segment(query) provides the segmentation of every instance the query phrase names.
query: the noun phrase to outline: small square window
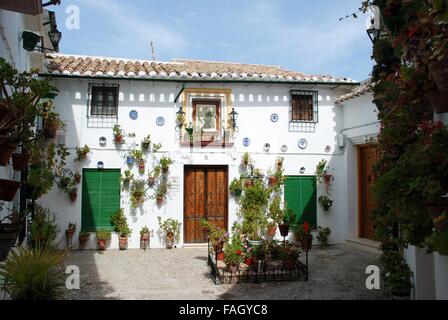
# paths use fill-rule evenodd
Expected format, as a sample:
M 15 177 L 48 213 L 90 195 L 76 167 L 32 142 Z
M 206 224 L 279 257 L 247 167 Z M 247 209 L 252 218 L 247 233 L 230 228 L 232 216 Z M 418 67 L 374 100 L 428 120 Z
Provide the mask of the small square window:
M 291 101 L 290 120 L 291 122 L 308 123 L 318 123 L 318 98 L 317 91 L 311 91 L 301 90 L 303 91 L 296 90 L 292 90 L 291 93 Z
M 91 95 L 91 102 L 90 115 L 93 116 L 116 117 L 118 113 L 118 86 L 92 86 Z

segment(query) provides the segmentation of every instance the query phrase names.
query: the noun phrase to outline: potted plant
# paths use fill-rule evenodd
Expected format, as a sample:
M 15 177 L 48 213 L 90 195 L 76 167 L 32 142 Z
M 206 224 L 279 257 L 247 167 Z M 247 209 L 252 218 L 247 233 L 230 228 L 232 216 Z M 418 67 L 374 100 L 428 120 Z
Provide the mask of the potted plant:
M 158 166 L 155 166 L 152 172 L 148 174 L 148 182 L 147 182 L 149 187 L 152 188 L 155 186 L 157 179 L 160 175 L 161 169 L 160 165 L 156 165 Z
M 148 152 L 150 150 L 151 142 L 151 136 L 149 135 L 147 136 L 142 140 L 141 145 L 143 151 Z
M 276 161 L 276 168 L 278 169 L 282 169 L 284 161 L 284 158 L 282 157 L 278 157 Z
M 228 241 L 229 237 L 229 233 L 224 229 L 216 226 L 216 225 L 210 223 L 209 226 L 209 238 L 215 252 L 218 261 L 223 261 L 224 259 L 224 254 L 223 250 L 224 246 Z
M 82 176 L 77 170 L 74 175 L 74 178 L 77 184 L 79 184 L 81 181 Z
M 123 175 L 121 175 L 121 181 L 124 187 L 127 189 L 133 180 L 134 176 L 130 170 L 128 169 L 126 170 L 125 170 Z
M 0 179 L 0 200 L 4 201 L 8 201 L 8 202 L 13 200 L 17 192 L 21 185 L 21 182 L 13 181 L 12 180 Z
M 170 165 L 173 163 L 172 159 L 168 158 L 170 157 L 163 156 L 160 160 L 160 165 L 163 173 L 167 173 L 169 170 Z
M 237 178 L 233 179 L 230 185 L 229 189 L 232 195 L 236 197 L 240 197 L 241 196 L 243 187 L 241 178 Z
M 128 224 L 127 219 L 124 213 L 124 209 L 120 208 L 112 215 L 110 221 L 112 226 L 114 227 L 114 231 L 118 233 L 119 239 L 119 246 L 120 250 L 125 250 L 127 247 L 128 241 L 128 237 L 131 235 L 132 231 L 129 227 Z
M 146 194 L 145 181 L 140 179 L 136 179 L 132 181 L 132 183 L 130 189 L 131 200 L 131 204 L 132 208 L 136 208 L 140 206 L 144 203 L 146 196 Z
M 204 218 L 203 217 L 200 221 L 200 224 L 202 228 L 205 240 L 206 239 L 208 239 L 210 231 L 212 228 L 211 223 L 209 222 Z
M 122 144 L 124 141 L 124 132 L 120 125 L 116 124 L 113 128 L 114 142 L 116 144 Z
M 84 161 L 87 157 L 87 156 L 90 152 L 90 149 L 88 145 L 84 145 L 86 146 L 79 148 L 80 147 L 76 147 L 76 155 L 75 162 L 80 162 Z
M 317 239 L 321 244 L 326 245 L 328 242 L 328 238 L 331 234 L 331 230 L 329 227 L 325 227 L 325 228 L 319 226 L 318 229 L 318 234 Z
M 13 155 L 12 153 L 13 170 L 18 171 L 22 171 L 26 169 L 29 161 L 30 159 L 30 154 L 28 153 L 21 153 L 23 154 L 18 153 L 14 153 Z
M 111 239 L 111 231 L 107 230 L 98 230 L 96 233 L 98 244 L 98 249 L 101 250 L 106 250 L 106 247 L 107 241 Z
M 318 164 L 316 167 L 316 180 L 320 183 L 321 183 L 323 178 L 327 173 L 326 166 L 327 168 L 327 161 L 324 159 L 322 159 Z
M 90 236 L 90 233 L 82 231 L 79 234 L 79 245 L 80 249 L 84 249 Z
M 77 199 L 78 194 L 78 190 L 76 186 L 71 186 L 68 190 L 68 192 L 71 202 L 75 202 Z
M 143 241 L 149 241 L 150 235 L 150 231 L 148 227 L 146 226 L 144 226 L 140 231 L 140 237 L 141 235 L 140 240 Z
M 269 182 L 269 186 L 275 186 L 277 183 L 277 176 L 273 174 L 272 170 L 268 170 Z
M 159 206 L 163 204 L 163 202 L 165 199 L 168 189 L 168 185 L 166 181 L 162 181 L 158 186 L 155 194 L 157 203 Z
M 273 199 L 269 207 L 269 218 L 270 220 L 268 226 L 268 235 L 273 237 L 276 233 L 277 225 L 281 225 L 283 222 L 284 216 L 284 212 L 281 208 L 280 206 L 281 202 L 281 198 L 277 194 Z
M 280 248 L 280 257 L 282 261 L 284 269 L 292 269 L 296 268 L 297 260 L 299 257 L 299 252 L 296 247 L 295 247 L 290 244 L 287 245 Z
M 59 130 L 63 129 L 65 126 L 64 122 L 60 121 L 59 114 L 52 110 L 54 106 L 52 106 L 50 110 L 47 110 L 47 111 L 43 117 L 44 125 L 42 131 L 46 139 L 54 139 L 56 136 Z
M 247 152 L 243 154 L 242 159 L 242 164 L 247 167 L 251 162 L 251 158 L 249 153 Z
M 161 218 L 159 215 L 158 220 L 160 230 L 165 237 L 166 248 L 168 249 L 172 249 L 174 247 L 175 241 L 179 241 L 181 224 L 179 221 L 172 218 L 169 218 L 164 221 L 163 222 Z
M 12 139 L 0 139 L 0 165 L 5 167 L 8 163 L 10 158 L 17 148 L 17 142 Z
M 311 230 L 308 222 L 306 220 L 303 224 L 295 229 L 297 233 L 296 236 L 300 241 L 302 249 L 306 251 L 307 251 L 311 250 L 312 246 L 313 235 L 311 234 Z
M 332 200 L 326 195 L 321 195 L 318 200 L 324 210 L 325 211 L 329 211 L 329 210 L 333 204 L 333 200 Z
M 224 249 L 224 262 L 231 273 L 233 277 L 237 274 L 237 273 L 241 263 L 243 262 L 243 248 L 239 242 L 239 241 L 230 241 L 225 244 Z
M 76 224 L 70 223 L 69 223 L 67 228 L 65 232 L 68 239 L 70 239 L 74 236 L 73 235 L 76 230 Z

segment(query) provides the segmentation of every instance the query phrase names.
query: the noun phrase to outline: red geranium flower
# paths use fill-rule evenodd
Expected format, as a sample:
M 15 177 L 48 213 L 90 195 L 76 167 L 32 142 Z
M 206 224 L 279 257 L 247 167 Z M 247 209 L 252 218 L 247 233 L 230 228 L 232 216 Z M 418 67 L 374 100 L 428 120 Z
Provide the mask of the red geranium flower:
M 303 230 L 305 234 L 308 234 L 309 230 L 309 226 L 308 222 L 305 221 L 304 225 L 303 223 Z
M 236 254 L 239 255 L 243 254 L 242 253 L 242 251 L 238 249 L 237 251 L 236 249 Z

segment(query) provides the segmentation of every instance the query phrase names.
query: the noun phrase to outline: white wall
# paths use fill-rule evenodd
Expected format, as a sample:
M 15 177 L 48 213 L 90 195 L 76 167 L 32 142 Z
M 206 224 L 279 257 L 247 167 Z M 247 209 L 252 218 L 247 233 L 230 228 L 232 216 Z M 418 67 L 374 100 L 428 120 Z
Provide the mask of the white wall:
M 139 247 L 139 231 L 145 224 L 156 232 L 158 228 L 157 216 L 170 217 L 183 221 L 183 165 L 229 165 L 229 182 L 240 174 L 241 155 L 245 152 L 249 152 L 255 161 L 255 165 L 265 171 L 273 167 L 278 156 L 285 156 L 285 175 L 300 175 L 300 168 L 305 166 L 306 172 L 302 175 L 314 175 L 317 163 L 324 158 L 330 162 L 335 179 L 333 191 L 334 206 L 329 213 L 324 213 L 318 204 L 318 225 L 329 226 L 333 231 L 330 242 L 341 243 L 346 239 L 345 228 L 346 215 L 343 202 L 344 188 L 344 173 L 339 169 L 343 162 L 342 155 L 336 145 L 336 134 L 342 129 L 335 124 L 335 119 L 341 116 L 340 109 L 335 107 L 334 100 L 341 92 L 333 92 L 324 88 L 319 88 L 319 122 L 314 133 L 289 132 L 289 85 L 259 85 L 261 84 L 238 85 L 206 84 L 189 87 L 216 88 L 231 88 L 233 95 L 233 105 L 239 114 L 238 123 L 240 131 L 237 135 L 234 148 L 223 149 L 191 149 L 179 146 L 178 134 L 175 130 L 175 115 L 181 100 L 175 107 L 174 98 L 181 89 L 180 85 L 173 83 L 130 81 L 118 81 L 120 88 L 119 118 L 118 122 L 126 132 L 135 132 L 137 136 L 134 142 L 139 143 L 144 136 L 151 134 L 153 142 L 161 142 L 163 147 L 159 154 L 148 156 L 147 170 L 151 167 L 150 163 L 164 155 L 169 155 L 175 162 L 170 171 L 170 177 L 179 183 L 169 192 L 169 198 L 161 208 L 157 207 L 154 200 L 147 200 L 142 208 L 132 212 L 127 193 L 122 193 L 122 206 L 125 210 L 133 233 L 130 239 L 129 248 Z M 119 152 L 111 142 L 113 138 L 112 129 L 108 128 L 100 129 L 87 127 L 87 108 L 88 80 L 58 79 L 56 83 L 61 93 L 56 99 L 57 110 L 68 124 L 66 135 L 66 145 L 74 155 L 74 147 L 88 144 L 92 150 L 88 161 L 79 166 L 68 161 L 72 169 L 95 168 L 98 161 L 103 161 L 106 168 L 127 168 L 125 157 L 128 150 L 124 147 Z M 81 225 L 81 189 L 76 203 L 71 204 L 67 196 L 55 188 L 42 202 L 56 212 L 61 231 L 60 238 L 64 244 L 64 230 L 69 222 L 77 223 L 79 229 Z M 229 196 L 229 227 L 236 218 L 237 206 L 233 198 Z M 308 139 L 308 148 L 303 151 L 297 146 L 300 138 Z M 151 240 L 151 247 L 161 247 L 163 244 L 156 234 Z M 155 120 L 159 116 L 163 116 L 167 123 L 162 127 L 158 127 Z M 137 110 L 139 114 L 138 120 L 133 121 L 129 117 L 130 110 Z M 99 146 L 98 138 L 105 136 L 109 143 L 104 147 Z M 273 124 L 269 119 L 272 113 L 277 113 L 280 120 Z M 247 148 L 241 143 L 244 137 L 251 138 L 251 145 Z M 271 150 L 268 154 L 262 150 L 266 142 L 271 143 Z M 282 153 L 280 149 L 283 144 L 288 145 L 288 153 Z M 117 248 L 117 241 L 115 237 L 111 243 L 111 248 Z M 91 240 L 91 247 L 96 249 L 95 236 Z M 331 152 L 326 154 L 325 149 L 327 145 L 331 146 Z M 138 176 L 136 168 L 134 174 Z

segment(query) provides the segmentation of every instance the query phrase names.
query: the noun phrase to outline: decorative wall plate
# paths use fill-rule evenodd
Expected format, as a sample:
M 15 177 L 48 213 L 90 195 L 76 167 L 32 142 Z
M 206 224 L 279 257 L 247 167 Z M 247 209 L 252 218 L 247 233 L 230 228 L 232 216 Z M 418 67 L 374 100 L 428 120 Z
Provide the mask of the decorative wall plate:
M 327 153 L 330 153 L 331 151 L 331 146 L 327 145 L 325 148 L 325 152 Z
M 246 137 L 246 138 L 243 139 L 243 144 L 246 148 L 247 147 L 250 145 L 250 139 Z
M 268 143 L 265 143 L 264 147 L 264 151 L 266 152 L 270 152 L 269 151 L 271 147 L 272 146 Z
M 305 139 L 300 139 L 298 143 L 298 147 L 303 150 L 307 148 L 308 144 L 307 140 Z
M 282 145 L 281 148 L 282 153 L 283 152 L 287 152 L 288 150 L 288 149 L 287 145 Z
M 162 118 L 161 116 L 156 119 L 156 124 L 159 126 L 163 126 L 165 124 L 165 120 L 163 116 Z
M 275 123 L 279 120 L 279 116 L 278 115 L 274 113 L 274 114 L 271 115 L 271 118 L 270 118 L 273 123 Z
M 138 119 L 138 112 L 135 110 L 131 110 L 133 111 L 130 111 L 129 115 L 130 119 L 134 120 Z
M 100 137 L 99 140 L 100 145 L 103 146 L 106 144 L 107 140 L 105 137 Z

